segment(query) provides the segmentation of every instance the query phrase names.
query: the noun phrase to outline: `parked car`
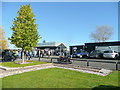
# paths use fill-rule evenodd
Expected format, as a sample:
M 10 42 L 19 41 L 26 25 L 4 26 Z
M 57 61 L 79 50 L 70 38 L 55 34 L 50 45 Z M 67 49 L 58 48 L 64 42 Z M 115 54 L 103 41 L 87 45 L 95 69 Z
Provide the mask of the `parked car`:
M 113 50 L 107 50 L 105 51 L 104 52 L 103 57 L 106 58 L 110 58 L 117 59 L 119 57 L 119 53 Z
M 80 50 L 78 51 L 74 53 L 73 53 L 72 57 L 85 58 L 87 58 L 89 53 L 88 52 L 83 50 Z
M 94 50 L 92 51 L 91 51 L 90 55 L 89 53 L 89 58 L 103 58 L 103 51 L 99 50 Z

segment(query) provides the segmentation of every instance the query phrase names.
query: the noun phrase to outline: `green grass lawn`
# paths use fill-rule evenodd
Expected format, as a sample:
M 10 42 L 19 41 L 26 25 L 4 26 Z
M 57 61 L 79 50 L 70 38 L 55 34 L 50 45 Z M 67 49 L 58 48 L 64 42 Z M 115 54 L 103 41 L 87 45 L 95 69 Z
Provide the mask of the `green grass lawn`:
M 42 64 L 46 64 L 48 62 L 44 62 L 34 61 L 29 60 L 25 62 L 31 62 L 33 63 L 23 64 L 17 64 L 13 62 L 6 62 L 0 63 L 0 65 L 7 67 L 21 67 L 34 65 Z
M 104 77 L 102 76 L 100 76 L 92 74 L 84 73 L 76 71 L 69 70 L 57 68 L 52 68 L 50 69 L 45 69 L 34 71 L 24 73 L 10 76 L 6 77 L 3 78 L 2 81 L 3 88 L 87 88 L 104 87 L 117 87 L 118 85 L 118 73 L 119 72 L 115 71 L 109 75 Z

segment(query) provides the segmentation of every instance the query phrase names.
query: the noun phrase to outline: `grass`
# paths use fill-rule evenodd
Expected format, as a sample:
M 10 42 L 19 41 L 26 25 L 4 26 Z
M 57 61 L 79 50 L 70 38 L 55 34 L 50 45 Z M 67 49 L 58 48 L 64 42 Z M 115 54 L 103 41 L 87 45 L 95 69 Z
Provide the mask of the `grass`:
M 29 60 L 25 62 L 31 62 L 33 63 L 23 64 L 17 64 L 13 62 L 6 62 L 0 63 L 0 65 L 7 67 L 21 67 L 34 65 L 42 64 L 46 64 L 48 62 L 44 62 L 34 61 Z M 18 61 L 17 60 L 17 62 L 18 62 Z M 20 62 L 20 61 L 19 60 L 19 62 Z
M 115 71 L 109 75 L 104 77 L 103 76 L 93 75 L 95 74 L 84 73 L 76 71 L 69 70 L 57 68 L 52 68 L 50 69 L 46 69 L 34 71 L 24 73 L 10 76 L 6 77 L 3 78 L 2 81 L 3 86 L 1 87 L 6 88 L 88 88 L 105 87 L 117 87 L 118 85 L 118 73 L 120 73 L 120 72 L 116 71 Z

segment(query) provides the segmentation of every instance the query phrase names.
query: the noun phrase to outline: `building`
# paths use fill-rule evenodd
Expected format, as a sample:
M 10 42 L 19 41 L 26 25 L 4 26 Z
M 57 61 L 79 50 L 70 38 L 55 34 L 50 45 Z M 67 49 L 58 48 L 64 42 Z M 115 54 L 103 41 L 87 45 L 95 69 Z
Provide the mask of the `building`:
M 78 45 L 70 46 L 70 54 L 72 55 L 74 52 L 75 51 L 82 49 L 88 52 L 90 52 L 94 50 L 114 50 L 120 53 L 120 41 L 116 41 L 112 42 L 98 42 L 90 43 L 86 43 L 83 45 Z
M 38 43 L 38 46 L 36 47 L 35 48 L 43 50 L 50 50 L 52 52 L 61 54 L 59 53 L 62 52 L 63 52 L 67 50 L 67 48 L 65 44 L 63 43 L 49 42 L 44 42 L 42 43 Z
M 85 45 L 76 45 L 74 46 L 70 46 L 70 55 L 71 55 L 75 52 L 81 49 L 84 49 L 85 47 Z
M 103 42 L 89 43 L 85 43 L 85 45 L 87 49 L 85 49 L 89 52 L 92 52 L 90 51 L 98 49 L 101 50 L 111 50 L 109 49 L 113 50 L 117 50 L 116 51 L 120 52 L 120 41 L 115 41 L 113 42 Z

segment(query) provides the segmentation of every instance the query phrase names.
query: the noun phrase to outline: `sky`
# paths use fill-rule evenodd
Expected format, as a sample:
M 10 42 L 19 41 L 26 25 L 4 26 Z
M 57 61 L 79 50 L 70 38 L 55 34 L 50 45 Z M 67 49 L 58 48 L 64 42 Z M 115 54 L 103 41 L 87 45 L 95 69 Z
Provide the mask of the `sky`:
M 30 4 L 34 14 L 35 14 L 36 24 L 38 24 L 38 29 L 39 35 L 43 38 L 39 40 L 39 44 L 40 43 L 44 40 L 46 40 L 46 42 L 60 42 L 64 43 L 68 46 L 75 45 L 82 45 L 85 43 L 93 42 L 90 37 L 90 33 L 95 31 L 96 30 L 96 26 L 100 26 L 107 25 L 113 27 L 114 31 L 114 33 L 112 37 L 107 41 L 117 41 L 118 39 L 118 3 L 116 2 L 2 2 L 2 26 L 5 31 L 5 36 L 6 38 L 11 37 L 12 33 L 12 29 L 11 31 L 10 28 L 12 25 L 14 19 L 17 15 L 18 10 L 20 9 L 20 5 L 23 5 Z

